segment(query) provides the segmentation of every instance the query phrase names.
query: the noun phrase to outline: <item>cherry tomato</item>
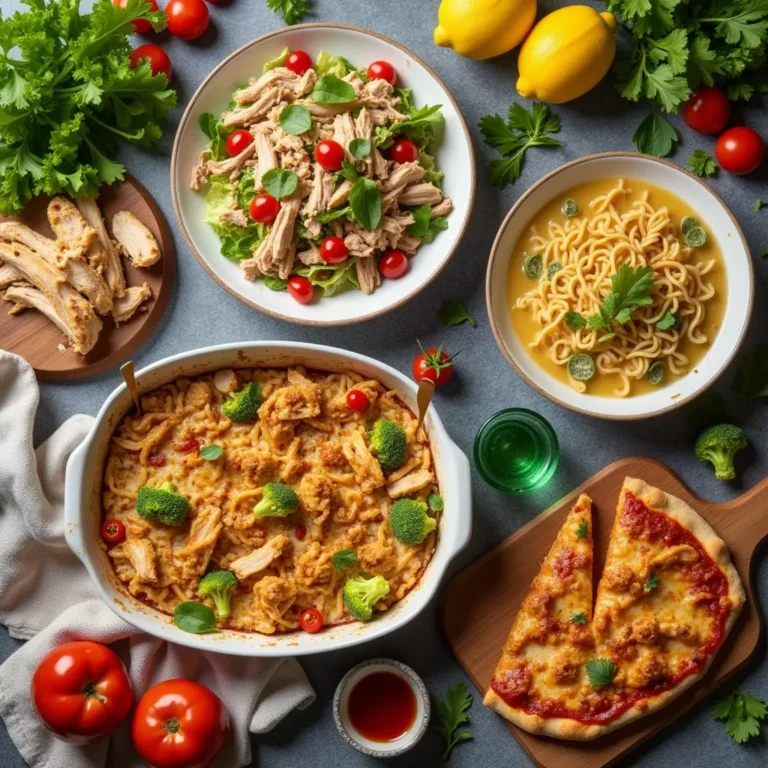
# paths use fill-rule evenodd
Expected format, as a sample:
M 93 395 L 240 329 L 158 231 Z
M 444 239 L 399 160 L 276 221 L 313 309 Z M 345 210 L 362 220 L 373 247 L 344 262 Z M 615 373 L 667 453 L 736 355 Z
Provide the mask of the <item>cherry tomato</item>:
M 125 668 L 119 657 L 109 647 L 90 641 L 73 641 L 60 645 L 43 658 L 32 676 L 31 695 L 35 709 L 43 724 L 58 737 L 71 743 L 84 744 L 94 741 L 114 731 L 129 713 L 133 702 L 132 688 Z
M 388 61 L 379 60 L 370 64 L 367 70 L 368 79 L 381 79 L 385 80 L 394 86 L 397 81 L 397 74 L 392 65 Z
M 324 139 L 317 143 L 314 152 L 314 156 L 319 165 L 325 170 L 334 172 L 340 170 L 345 157 L 345 152 L 343 147 L 335 141 L 328 139 Z
M 133 50 L 130 55 L 129 59 L 131 68 L 136 68 L 142 59 L 148 59 L 153 76 L 159 73 L 164 73 L 166 77 L 170 82 L 172 75 L 172 69 L 170 59 L 163 49 L 156 45 L 152 44 L 145 44 Z
M 739 175 L 749 174 L 757 169 L 762 163 L 765 153 L 765 146 L 761 137 L 753 129 L 743 126 L 738 126 L 725 131 L 718 139 L 715 146 L 715 156 L 719 164 L 724 170 Z
M 288 279 L 288 292 L 296 301 L 302 304 L 307 304 L 311 302 L 313 298 L 313 287 L 310 281 L 306 277 L 294 276 Z
M 254 140 L 254 136 L 248 131 L 244 129 L 238 129 L 229 135 L 226 141 L 226 149 L 229 156 L 234 157 L 238 155 L 248 147 Z
M 101 527 L 101 535 L 105 542 L 111 545 L 117 545 L 125 539 L 126 533 L 124 524 L 120 520 L 110 519 L 104 522 Z
M 306 526 L 302 525 L 298 525 L 295 530 L 295 535 L 298 541 L 303 541 L 307 531 Z
M 413 378 L 418 382 L 425 378 L 434 382 L 437 387 L 443 386 L 449 381 L 453 373 L 453 357 L 444 352 L 443 347 L 425 349 L 419 344 L 421 352 L 414 360 L 412 370 Z
M 362 390 L 351 389 L 346 396 L 347 406 L 353 411 L 361 413 L 367 409 L 369 404 L 369 398 Z
M 302 629 L 307 632 L 313 634 L 322 629 L 324 622 L 324 618 L 321 612 L 314 608 L 309 608 L 302 612 L 299 622 Z
M 139 34 L 146 34 L 152 30 L 152 25 L 147 19 L 139 19 L 132 22 L 135 32 Z M 125 8 L 129 0 L 112 0 L 112 4 L 116 7 Z M 158 7 L 157 0 L 146 0 L 150 5 L 152 11 L 158 11 Z
M 380 259 L 378 267 L 381 274 L 388 279 L 397 279 L 401 277 L 408 271 L 409 267 L 408 259 L 402 251 L 393 249 L 385 252 Z
M 399 164 L 418 161 L 419 151 L 417 145 L 407 138 L 402 137 L 395 140 L 389 150 L 389 157 Z
M 167 27 L 170 34 L 185 40 L 193 40 L 204 34 L 209 25 L 209 12 L 204 0 L 170 0 L 166 6 L 165 11 L 168 18 Z
M 285 64 L 286 68 L 298 75 L 303 75 L 314 65 L 311 58 L 304 50 L 297 50 L 292 52 L 288 57 Z
M 320 255 L 324 262 L 328 264 L 334 265 L 342 263 L 348 259 L 349 251 L 341 237 L 329 236 L 322 241 L 320 248 Z
M 193 437 L 191 437 L 179 443 L 176 443 L 174 447 L 180 452 L 184 453 L 199 452 L 200 444 L 198 440 Z
M 267 225 L 273 224 L 281 208 L 280 202 L 270 194 L 264 193 L 256 196 L 251 200 L 249 207 L 249 212 L 252 219 L 257 222 Z
M 229 734 L 230 726 L 229 716 L 219 697 L 206 687 L 186 679 L 175 679 L 162 682 L 152 687 L 141 697 L 134 712 L 131 731 L 134 745 L 141 758 L 152 768 L 204 768 L 209 765 L 221 748 Z
M 695 131 L 706 134 L 715 134 L 720 132 L 727 122 L 730 116 L 731 104 L 723 91 L 718 88 L 702 86 L 696 90 L 682 108 L 683 117 L 688 126 Z
M 165 455 L 159 454 L 150 454 L 148 461 L 151 466 L 157 467 L 161 467 L 165 465 L 167 460 Z

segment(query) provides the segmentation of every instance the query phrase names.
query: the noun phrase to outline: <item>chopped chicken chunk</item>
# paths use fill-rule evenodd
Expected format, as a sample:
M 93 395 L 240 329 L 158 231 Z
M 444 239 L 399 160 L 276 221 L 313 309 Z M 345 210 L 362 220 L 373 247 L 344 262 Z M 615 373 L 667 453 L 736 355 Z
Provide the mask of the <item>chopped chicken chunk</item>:
M 319 416 L 322 399 L 322 391 L 319 385 L 309 382 L 303 385 L 289 385 L 276 390 L 261 407 L 263 407 L 269 403 L 276 419 L 282 421 L 309 419 Z
M 356 273 L 362 291 L 366 294 L 371 294 L 381 283 L 381 278 L 374 259 L 362 257 L 355 255 Z
M 401 192 L 398 198 L 398 203 L 405 206 L 438 205 L 442 200 L 442 193 L 436 186 L 428 182 L 408 186 Z
M 397 564 L 397 558 L 394 549 L 388 544 L 375 541 L 370 543 L 365 544 L 357 549 L 357 555 L 359 567 L 365 572 L 372 575 L 383 575 L 393 570 Z
M 254 136 L 255 151 L 257 157 L 256 180 L 257 186 L 261 187 L 261 181 L 264 175 L 269 171 L 278 167 L 278 162 L 276 153 L 273 147 L 266 129 L 258 126 L 251 130 Z
M 451 199 L 445 196 L 440 202 L 432 207 L 431 216 L 433 218 L 440 217 L 444 217 L 451 213 L 453 209 L 453 204 Z
M 61 256 L 61 267 L 65 264 L 67 260 L 83 258 L 97 234 L 94 228 L 90 225 L 72 202 L 65 198 L 58 196 L 51 199 L 47 211 L 49 222 L 57 238 L 57 243 Z
M 135 286 L 127 288 L 123 296 L 114 300 L 113 304 L 112 313 L 113 318 L 117 324 L 128 321 L 135 313 L 143 303 L 152 297 L 152 293 L 147 283 L 145 283 L 141 286 Z
M 120 298 L 125 294 L 126 284 L 123 269 L 117 249 L 108 234 L 100 211 L 94 198 L 89 196 L 82 196 L 75 199 L 76 205 L 88 223 L 97 232 L 97 239 L 91 245 L 87 253 L 87 261 L 94 269 L 101 270 L 101 273 L 115 298 Z
M 35 309 L 40 312 L 58 327 L 65 335 L 69 335 L 69 330 L 62 318 L 58 315 L 50 301 L 41 291 L 26 283 L 22 283 L 9 286 L 4 295 L 4 299 L 12 304 L 9 314 L 15 315 L 27 308 Z M 3 269 L 10 268 L 6 265 Z
M 247 555 L 237 559 L 230 563 L 229 567 L 235 574 L 239 580 L 243 580 L 265 569 L 277 558 L 281 556 L 290 539 L 285 534 L 277 534 L 264 545 Z
M 0 290 L 1 290 L 15 283 L 24 283 L 25 279 L 22 273 L 10 265 L 6 264 L 0 264 Z
M 155 559 L 155 553 L 151 542 L 147 539 L 128 538 L 123 545 L 123 551 L 133 567 L 136 573 L 136 578 L 140 581 L 149 583 L 153 583 L 157 581 L 157 575 Z
M 412 472 L 387 486 L 387 492 L 392 499 L 410 495 L 436 482 L 434 476 L 430 471 L 421 469 Z
M 298 494 L 302 504 L 319 525 L 325 521 L 331 513 L 337 496 L 335 487 L 332 481 L 320 474 L 309 473 L 303 477 L 300 484 Z
M 135 267 L 148 267 L 154 264 L 160 259 L 161 255 L 157 241 L 148 228 L 130 211 L 120 211 L 113 216 L 112 223 L 112 232 L 123 253 L 128 257 Z
M 222 519 L 222 510 L 217 506 L 207 506 L 198 513 L 192 523 L 186 545 L 174 553 L 181 563 L 186 578 L 204 573 L 208 566 L 210 558 L 223 526 Z
M 263 92 L 255 101 L 245 108 L 235 110 L 225 113 L 222 117 L 222 122 L 225 127 L 229 127 L 240 126 L 244 127 L 257 122 L 268 114 L 271 108 L 275 106 L 280 100 L 281 93 L 281 89 L 277 87 L 270 87 Z
M 357 481 L 365 493 L 369 493 L 385 484 L 380 464 L 371 453 L 360 431 L 356 430 L 343 438 L 342 449 L 346 458 L 353 470 Z

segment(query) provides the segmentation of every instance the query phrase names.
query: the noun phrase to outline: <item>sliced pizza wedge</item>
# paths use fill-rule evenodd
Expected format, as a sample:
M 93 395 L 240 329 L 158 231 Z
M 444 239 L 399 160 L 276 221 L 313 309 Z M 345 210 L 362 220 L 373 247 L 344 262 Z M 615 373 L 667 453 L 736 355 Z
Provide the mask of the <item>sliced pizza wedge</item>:
M 663 707 L 700 679 L 723 643 L 745 601 L 745 593 L 726 546 L 709 525 L 685 502 L 637 479 L 627 478 L 622 488 L 602 578 L 599 583 L 594 615 L 595 656 L 585 664 L 593 691 L 585 699 L 583 724 L 593 726 L 594 738 Z
M 569 513 L 514 621 L 490 686 L 484 698 L 484 704 L 527 731 L 568 738 L 578 738 L 568 734 L 579 724 L 570 718 L 571 708 L 579 709 L 579 697 L 585 685 L 585 662 L 594 655 L 591 628 L 593 594 L 592 589 L 593 542 L 592 533 L 592 500 L 582 494 Z

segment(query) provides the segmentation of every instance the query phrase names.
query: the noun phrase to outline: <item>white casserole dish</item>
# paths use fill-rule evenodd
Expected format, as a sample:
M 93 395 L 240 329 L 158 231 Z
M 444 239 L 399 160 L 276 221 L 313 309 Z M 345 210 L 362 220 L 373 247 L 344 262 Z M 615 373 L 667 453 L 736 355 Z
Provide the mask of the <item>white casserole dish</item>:
M 174 625 L 171 617 L 133 598 L 117 578 L 100 543 L 101 494 L 104 463 L 113 431 L 123 417 L 134 406 L 124 383 L 110 395 L 101 409 L 87 438 L 72 454 L 67 465 L 65 485 L 65 534 L 68 545 L 85 565 L 101 597 L 116 614 L 139 629 L 167 641 L 198 649 L 236 655 L 262 657 L 313 654 L 356 645 L 386 634 L 404 625 L 418 614 L 435 594 L 448 564 L 468 543 L 471 533 L 471 485 L 469 460 L 449 437 L 434 407 L 430 408 L 426 420 L 438 479 L 445 504 L 435 552 L 421 580 L 412 591 L 390 609 L 367 624 L 357 622 L 329 628 L 317 634 L 301 632 L 270 636 L 229 630 L 203 635 L 186 634 Z M 365 356 L 335 348 L 296 342 L 250 342 L 214 346 L 173 356 L 148 366 L 135 376 L 140 393 L 148 392 L 181 376 L 193 376 L 223 368 L 300 365 L 321 370 L 352 370 L 375 379 L 398 392 L 409 407 L 416 410 L 416 385 L 396 370 Z

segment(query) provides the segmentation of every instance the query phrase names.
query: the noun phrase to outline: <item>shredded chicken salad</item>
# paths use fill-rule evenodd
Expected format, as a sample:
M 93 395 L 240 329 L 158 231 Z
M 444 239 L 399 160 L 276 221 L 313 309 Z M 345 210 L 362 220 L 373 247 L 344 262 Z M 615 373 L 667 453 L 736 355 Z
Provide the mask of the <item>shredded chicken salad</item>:
M 452 203 L 441 191 L 441 176 L 432 153 L 445 127 L 440 105 L 414 107 L 411 90 L 395 86 L 396 75 L 388 62 L 376 62 L 367 69 L 357 69 L 344 58 L 321 52 L 313 62 L 304 52 L 287 50 L 264 66 L 263 74 L 237 89 L 228 108 L 218 120 L 210 113 L 202 114 L 199 125 L 210 141 L 193 173 L 192 189 L 205 192 L 206 220 L 220 236 L 222 255 L 239 263 L 246 280 L 262 279 L 270 290 L 288 290 L 300 303 L 310 302 L 316 285 L 326 297 L 354 287 L 370 295 L 381 283 L 382 277 L 396 279 L 407 272 L 409 259 L 415 255 L 422 242 L 429 242 L 446 227 Z

